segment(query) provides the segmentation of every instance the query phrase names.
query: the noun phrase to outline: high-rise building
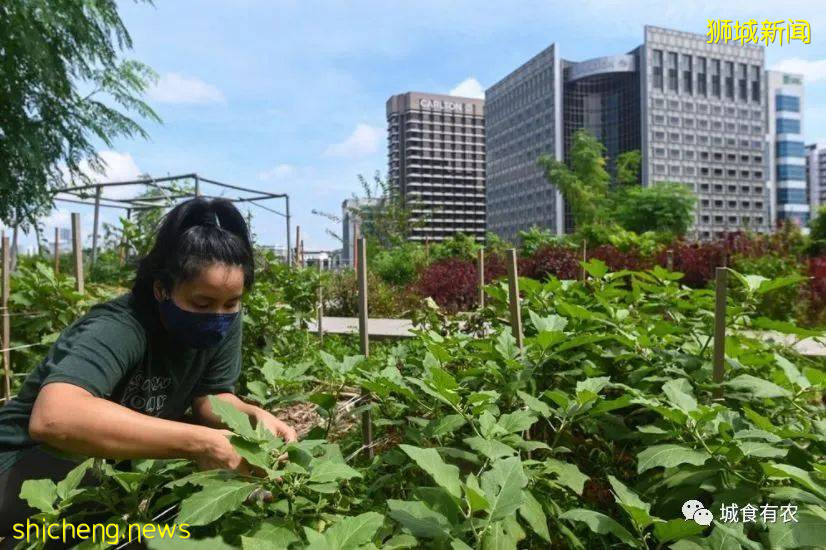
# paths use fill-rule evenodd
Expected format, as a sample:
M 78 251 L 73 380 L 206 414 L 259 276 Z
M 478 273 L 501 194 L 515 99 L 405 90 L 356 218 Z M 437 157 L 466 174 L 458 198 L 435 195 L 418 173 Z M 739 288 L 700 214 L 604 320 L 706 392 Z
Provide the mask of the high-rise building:
M 744 227 L 763 232 L 770 229 L 769 197 L 767 181 L 764 48 L 736 43 L 708 44 L 706 35 L 645 26 L 643 44 L 627 53 L 577 62 L 561 59 L 558 45 L 554 44 L 486 90 L 487 216 L 489 230 L 511 239 L 534 225 L 549 227 L 559 233 L 572 229 L 570 221 L 565 219 L 565 208 L 556 189 L 546 181 L 535 160 L 543 153 L 566 160 L 571 137 L 577 129 L 586 128 L 606 146 L 609 170 L 620 153 L 636 149 L 642 151 L 641 178 L 643 186 L 665 181 L 682 182 L 698 195 L 693 231 L 698 238 L 709 238 Z
M 814 215 L 820 206 L 826 205 L 826 148 L 818 144 L 811 144 L 806 146 L 806 161 L 807 191 L 810 209 L 810 214 Z
M 774 71 L 766 71 L 767 87 L 768 156 L 769 162 L 768 174 L 770 179 L 772 220 L 775 225 L 791 219 L 804 228 L 809 224 L 809 199 L 807 195 L 806 152 L 802 133 L 803 91 L 803 75 Z
M 435 242 L 442 241 L 460 232 L 483 241 L 485 232 L 485 129 L 483 100 L 434 94 L 408 92 L 390 97 L 386 106 L 388 126 L 388 178 L 392 189 L 400 193 L 405 205 L 412 210 L 414 223 L 411 232 L 410 240 Z
M 369 208 L 379 204 L 379 199 L 375 198 L 351 198 L 342 201 L 342 240 L 341 263 L 344 265 L 354 265 L 355 252 L 355 241 L 361 234 L 361 225 L 363 221 L 360 214 L 363 210 L 369 212 Z

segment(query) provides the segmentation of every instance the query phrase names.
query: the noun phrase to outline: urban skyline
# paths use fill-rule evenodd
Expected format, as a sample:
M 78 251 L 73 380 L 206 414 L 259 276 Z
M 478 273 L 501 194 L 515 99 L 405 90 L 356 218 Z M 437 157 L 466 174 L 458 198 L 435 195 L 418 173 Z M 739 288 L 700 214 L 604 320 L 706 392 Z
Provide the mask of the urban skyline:
M 775 4 L 762 2 L 668 6 L 657 2 L 587 3 L 572 11 L 560 2 L 534 3 L 521 9 L 503 10 L 499 4 L 480 2 L 426 2 L 389 9 L 381 3 L 364 1 L 330 6 L 320 11 L 304 4 L 285 4 L 276 10 L 266 3 L 250 2 L 239 8 L 209 0 L 205 3 L 184 1 L 156 5 L 124 4 L 121 10 L 135 45 L 132 57 L 147 63 L 159 73 L 160 81 L 148 91 L 148 99 L 165 123 L 146 125 L 151 140 L 119 140 L 99 147 L 110 168 L 104 180 L 124 180 L 141 173 L 160 175 L 197 171 L 211 174 L 215 179 L 291 194 L 294 219 L 301 226 L 306 248 L 329 249 L 341 246 L 325 230 L 340 231 L 336 225 L 310 213 L 313 209 L 337 212 L 343 199 L 359 189 L 358 175 L 386 169 L 386 98 L 395 93 L 412 90 L 480 97 L 482 91 L 553 41 L 564 44 L 563 58 L 583 60 L 632 49 L 639 44 L 644 23 L 703 34 L 709 19 L 807 19 L 812 25 L 814 41 L 808 45 L 797 43 L 767 46 L 765 68 L 804 73 L 806 81 L 805 143 L 825 142 L 821 129 L 826 127 L 826 50 L 817 37 L 826 22 L 826 14 L 809 3 L 788 2 L 780 15 Z M 267 213 L 253 211 L 253 230 L 264 244 L 283 245 L 283 227 L 268 220 Z M 66 206 L 46 220 L 47 227 L 68 227 Z M 91 232 L 91 210 L 79 207 L 87 237 Z M 116 223 L 114 212 L 103 212 L 101 223 Z M 421 13 L 439 14 L 421 25 Z

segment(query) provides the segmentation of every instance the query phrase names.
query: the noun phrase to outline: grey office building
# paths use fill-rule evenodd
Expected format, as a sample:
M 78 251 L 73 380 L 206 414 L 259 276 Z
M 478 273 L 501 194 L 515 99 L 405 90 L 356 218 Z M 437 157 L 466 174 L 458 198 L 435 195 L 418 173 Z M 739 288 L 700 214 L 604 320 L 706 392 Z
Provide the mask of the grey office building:
M 815 217 L 820 206 L 826 205 L 826 148 L 820 144 L 811 144 L 806 146 L 806 158 L 805 162 L 806 174 L 806 187 L 811 216 Z
M 686 184 L 698 197 L 694 229 L 696 237 L 709 238 L 744 227 L 763 232 L 770 228 L 769 195 L 767 187 L 764 54 L 762 46 L 734 44 L 707 44 L 707 36 L 646 26 L 642 45 L 626 53 L 578 62 L 563 59 L 555 43 L 486 91 L 487 194 L 488 229 L 510 240 L 533 225 L 548 227 L 560 234 L 573 228 L 557 190 L 546 181 L 535 160 L 544 153 L 566 160 L 572 134 L 578 129 L 586 128 L 605 145 L 609 170 L 620 153 L 638 148 L 642 154 L 641 178 L 643 186 L 674 180 Z
M 416 223 L 411 232 L 411 240 L 422 242 L 440 242 L 459 232 L 472 236 L 480 241 L 484 239 L 485 229 L 485 129 L 483 100 L 434 94 L 409 92 L 392 96 L 387 102 L 388 140 L 388 178 L 393 189 L 400 193 L 405 203 L 412 211 Z

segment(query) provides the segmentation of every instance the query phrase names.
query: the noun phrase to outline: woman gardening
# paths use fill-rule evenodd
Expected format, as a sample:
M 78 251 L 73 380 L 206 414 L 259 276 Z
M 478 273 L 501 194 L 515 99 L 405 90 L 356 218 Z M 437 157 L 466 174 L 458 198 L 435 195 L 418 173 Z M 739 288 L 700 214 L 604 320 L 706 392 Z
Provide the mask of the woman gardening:
M 116 459 L 158 458 L 186 458 L 195 461 L 201 469 L 247 469 L 247 465 L 235 451 L 210 406 L 208 396 L 217 396 L 288 442 L 296 440 L 296 431 L 263 409 L 243 402 L 232 393 L 241 369 L 242 294 L 253 285 L 253 255 L 248 230 L 241 214 L 228 200 L 196 198 L 173 207 L 158 228 L 153 248 L 139 263 L 131 293 L 95 306 L 60 335 L 40 365 L 27 376 L 18 396 L 0 409 L 0 537 L 9 536 L 13 526 L 35 513 L 19 496 L 22 483 L 28 479 L 49 478 L 60 481 L 77 463 L 64 454 Z M 191 421 L 183 421 L 191 408 Z

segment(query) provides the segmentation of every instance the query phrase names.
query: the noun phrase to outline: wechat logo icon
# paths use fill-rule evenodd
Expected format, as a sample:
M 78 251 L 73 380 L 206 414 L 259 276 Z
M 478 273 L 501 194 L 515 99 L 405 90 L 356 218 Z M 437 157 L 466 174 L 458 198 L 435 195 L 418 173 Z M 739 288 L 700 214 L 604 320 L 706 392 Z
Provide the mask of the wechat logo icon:
M 686 520 L 692 520 L 698 524 L 704 526 L 709 526 L 713 520 L 713 515 L 709 510 L 705 509 L 703 504 L 697 500 L 687 500 L 682 507 L 682 512 Z

